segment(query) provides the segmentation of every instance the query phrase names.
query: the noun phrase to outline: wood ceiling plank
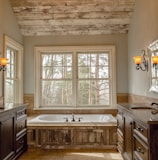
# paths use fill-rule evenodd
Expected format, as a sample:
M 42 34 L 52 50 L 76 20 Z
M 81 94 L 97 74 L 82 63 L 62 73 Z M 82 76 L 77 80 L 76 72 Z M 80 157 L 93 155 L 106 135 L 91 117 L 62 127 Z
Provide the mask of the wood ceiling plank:
M 22 34 L 26 36 L 35 35 L 58 35 L 56 34 L 63 35 L 67 35 L 65 34 L 72 35 L 85 35 L 104 34 L 108 34 L 127 33 L 129 28 L 131 16 L 132 16 L 135 0 L 10 0 L 11 4 L 21 30 Z

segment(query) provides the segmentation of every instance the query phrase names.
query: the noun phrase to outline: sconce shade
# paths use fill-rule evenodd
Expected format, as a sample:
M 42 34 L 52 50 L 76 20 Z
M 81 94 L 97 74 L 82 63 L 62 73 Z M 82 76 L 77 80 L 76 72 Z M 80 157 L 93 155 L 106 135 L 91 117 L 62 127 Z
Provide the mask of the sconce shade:
M 137 56 L 133 57 L 133 58 L 136 65 L 140 65 L 142 60 L 142 56 Z
M 6 67 L 8 60 L 7 58 L 0 58 L 0 71 L 5 71 L 6 69 Z
M 142 56 L 137 56 L 133 57 L 134 61 L 135 61 L 136 67 L 137 70 L 148 71 L 148 58 L 146 54 L 145 50 L 140 51 L 142 52 Z
M 156 65 L 157 63 L 158 65 L 158 56 L 152 56 L 152 63 Z
M 6 58 L 0 58 L 0 65 L 2 66 L 6 66 L 8 61 L 8 59 Z

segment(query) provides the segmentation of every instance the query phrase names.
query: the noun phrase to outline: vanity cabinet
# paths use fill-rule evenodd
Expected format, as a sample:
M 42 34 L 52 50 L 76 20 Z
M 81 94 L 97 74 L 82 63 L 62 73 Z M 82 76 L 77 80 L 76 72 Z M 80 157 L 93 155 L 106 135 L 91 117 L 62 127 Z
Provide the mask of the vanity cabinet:
M 8 114 L 8 115 L 1 117 L 0 118 L 0 158 L 1 160 L 6 159 L 12 159 L 12 157 L 13 157 L 15 153 L 14 146 L 14 116 L 12 114 Z
M 16 159 L 25 151 L 27 146 L 26 131 L 26 121 L 27 117 L 26 110 L 26 105 L 14 105 L 14 106 L 4 110 L 1 109 L 0 112 L 0 160 L 12 160 Z
M 118 126 L 117 131 L 117 135 L 118 139 L 117 137 L 118 142 L 117 143 L 117 147 L 119 151 L 123 156 L 124 158 L 128 160 L 128 159 L 131 160 L 133 159 L 132 148 L 132 129 L 133 119 L 132 119 L 130 114 L 125 113 L 123 110 L 120 109 L 118 110 L 117 119 Z
M 132 145 L 133 139 L 132 133 L 133 125 L 132 127 L 133 123 L 133 120 L 130 116 L 129 114 L 124 114 L 124 131 L 125 129 L 124 133 L 125 137 L 124 135 L 124 153 L 125 157 L 128 157 L 126 158 L 132 160 L 133 158 L 132 149 L 133 145 L 132 147 L 133 143 Z
M 117 120 L 118 124 L 117 133 L 118 138 L 117 147 L 119 151 L 122 155 L 125 160 L 158 160 L 158 115 L 153 115 L 151 114 L 151 110 L 142 110 L 144 109 L 138 110 L 133 110 L 127 107 L 129 105 L 118 105 L 118 109 Z
M 133 155 L 135 160 L 139 160 L 143 159 L 144 160 L 148 160 L 149 158 L 149 146 L 148 131 L 148 126 L 145 125 L 147 124 L 142 124 L 138 122 L 135 120 L 133 124 Z

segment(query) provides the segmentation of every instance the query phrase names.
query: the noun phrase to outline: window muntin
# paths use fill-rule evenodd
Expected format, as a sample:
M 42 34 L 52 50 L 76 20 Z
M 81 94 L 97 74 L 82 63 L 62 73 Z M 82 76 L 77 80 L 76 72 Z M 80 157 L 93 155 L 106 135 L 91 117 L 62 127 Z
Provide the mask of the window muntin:
M 72 105 L 72 54 L 64 53 L 42 53 L 41 56 L 41 65 L 42 63 L 41 70 L 41 77 L 42 75 L 41 83 L 41 91 L 42 89 L 41 96 L 41 102 L 42 106 L 57 105 Z
M 101 105 L 106 106 L 104 105 L 109 105 L 110 101 L 109 98 L 109 81 L 107 80 L 79 80 L 78 87 L 78 104 L 79 106 L 86 105 L 90 106 L 91 105 Z
M 83 108 L 97 108 L 114 107 L 116 103 L 116 94 L 115 61 L 115 46 L 101 46 L 94 47 L 88 46 L 84 47 L 68 46 L 61 46 L 59 47 L 35 47 L 35 64 L 36 70 L 35 83 L 35 108 L 38 109 L 42 108 L 49 109 L 59 109 L 64 107 Z M 65 54 L 68 58 L 63 58 Z
M 107 52 L 92 52 L 88 53 L 84 52 L 86 53 L 79 53 L 77 54 L 78 64 L 77 68 L 78 74 L 78 104 L 79 106 L 86 105 L 88 106 L 93 105 L 108 105 L 110 104 L 109 93 L 109 53 Z

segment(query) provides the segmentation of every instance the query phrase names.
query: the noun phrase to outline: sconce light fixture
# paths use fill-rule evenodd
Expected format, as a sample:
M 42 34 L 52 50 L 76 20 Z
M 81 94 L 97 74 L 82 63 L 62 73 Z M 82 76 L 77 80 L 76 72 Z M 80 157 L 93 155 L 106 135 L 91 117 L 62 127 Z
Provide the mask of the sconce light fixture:
M 6 69 L 6 67 L 8 60 L 7 58 L 0 58 L 0 71 L 5 71 Z
M 142 50 L 142 54 L 144 55 L 140 56 L 136 56 L 132 58 L 134 59 L 136 65 L 136 69 L 139 70 L 139 69 L 143 71 L 148 71 L 148 60 L 145 50 Z
M 152 56 L 152 60 L 153 66 L 155 69 L 158 69 L 158 56 Z

